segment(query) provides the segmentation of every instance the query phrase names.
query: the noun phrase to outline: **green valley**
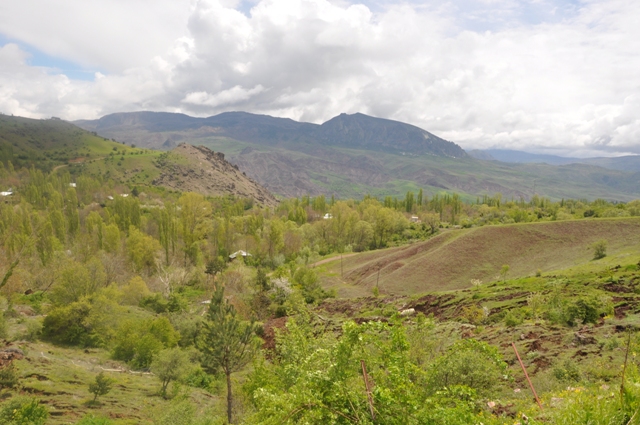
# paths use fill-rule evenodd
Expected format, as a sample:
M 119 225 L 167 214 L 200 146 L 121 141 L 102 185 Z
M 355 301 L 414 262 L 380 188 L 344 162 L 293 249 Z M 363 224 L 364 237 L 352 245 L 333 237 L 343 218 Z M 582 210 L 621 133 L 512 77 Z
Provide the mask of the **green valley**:
M 442 425 L 635 424 L 640 414 L 640 376 L 635 354 L 640 347 L 640 200 L 634 199 L 628 176 L 581 164 L 544 173 L 542 166 L 489 165 L 465 156 L 403 155 L 385 144 L 377 154 L 362 149 L 308 144 L 285 151 L 278 132 L 271 133 L 275 147 L 237 142 L 220 135 L 218 150 L 180 143 L 167 152 L 126 146 L 56 120 L 32 121 L 3 116 L 0 188 L 0 422 L 8 424 L 148 425 L 285 424 L 427 424 Z M 278 199 L 244 174 L 251 171 L 275 178 L 271 185 L 294 186 L 304 195 Z M 493 193 L 523 184 L 526 176 L 549 195 Z M 298 162 L 309 172 L 310 181 L 277 165 Z M 309 182 L 352 197 L 314 195 Z M 540 399 L 540 407 L 532 396 L 514 345 Z M 229 164 L 221 147 L 254 167 Z M 235 134 L 255 134 L 239 125 Z M 585 195 L 581 200 L 568 196 L 572 191 Z M 466 189 L 452 192 L 450 181 Z M 397 128 L 388 134 L 406 134 Z

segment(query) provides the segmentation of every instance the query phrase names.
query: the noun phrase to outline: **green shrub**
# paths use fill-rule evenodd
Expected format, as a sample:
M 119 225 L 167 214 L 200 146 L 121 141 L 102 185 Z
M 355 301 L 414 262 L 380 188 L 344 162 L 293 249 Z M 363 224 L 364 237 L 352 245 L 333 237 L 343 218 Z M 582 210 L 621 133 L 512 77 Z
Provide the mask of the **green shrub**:
M 167 299 L 161 293 L 155 293 L 141 299 L 139 306 L 159 314 L 169 312 L 178 312 L 185 311 L 188 305 L 187 301 L 179 293 L 171 293 Z
M 12 388 L 16 386 L 19 380 L 19 378 L 14 365 L 12 361 L 0 369 L 0 388 Z
M 7 338 L 8 334 L 8 327 L 4 313 L 5 312 L 0 311 L 0 338 Z
M 514 327 L 523 323 L 524 319 L 524 315 L 522 311 L 518 309 L 513 309 L 515 310 L 511 310 L 505 315 L 504 320 L 506 326 L 510 327 Z
M 73 345 L 92 346 L 94 342 L 90 330 L 85 322 L 90 313 L 91 307 L 88 301 L 84 300 L 65 306 L 57 307 L 50 311 L 43 321 L 42 335 L 44 339 L 55 343 Z
M 207 373 L 199 366 L 194 368 L 184 379 L 184 383 L 189 386 L 197 388 L 207 389 L 211 388 L 212 384 L 216 381 L 213 375 Z
M 27 397 L 17 397 L 4 404 L 0 410 L 0 423 L 7 425 L 44 425 L 49 415 L 46 407 L 40 405 L 39 399 Z
M 75 425 L 110 425 L 114 424 L 114 422 L 107 418 L 98 416 L 94 416 L 93 414 L 89 414 L 85 416 L 81 419 L 81 420 L 75 423 Z
M 173 327 L 166 317 L 159 317 L 159 318 L 137 321 L 130 320 L 123 323 L 120 327 L 115 337 L 114 346 L 112 354 L 114 359 L 128 362 L 133 366 L 137 368 L 145 369 L 149 367 L 155 355 L 163 349 L 174 347 L 180 339 L 180 335 Z
M 575 362 L 574 362 L 567 358 L 561 365 L 557 365 L 552 369 L 552 373 L 554 377 L 560 381 L 567 382 L 579 382 L 581 379 L 581 375 L 580 371 Z
M 507 364 L 502 360 L 497 348 L 473 339 L 466 339 L 457 342 L 450 347 L 444 355 L 437 359 L 431 366 L 429 371 L 428 384 L 432 393 L 454 385 L 461 385 L 476 390 L 480 394 L 491 393 L 507 374 Z
M 606 250 L 607 252 L 607 242 L 604 240 L 600 240 L 592 245 L 593 253 L 593 260 L 597 260 L 603 258 L 607 255 Z
M 140 302 L 139 306 L 154 312 L 158 314 L 164 313 L 168 311 L 168 301 L 160 293 L 156 293 L 143 298 Z
M 309 304 L 321 301 L 332 296 L 332 294 L 324 290 L 321 286 L 316 272 L 312 269 L 303 266 L 297 269 L 293 275 L 292 280 L 293 284 L 300 289 L 305 300 Z
M 33 318 L 31 319 L 27 319 L 26 324 L 26 328 L 24 332 L 20 335 L 18 339 L 24 340 L 32 342 L 38 340 L 42 333 L 43 325 L 41 320 L 37 318 Z
M 602 306 L 599 300 L 592 298 L 579 298 L 579 299 L 568 305 L 565 311 L 565 321 L 570 326 L 574 326 L 578 321 L 581 323 L 596 323 L 598 320 Z

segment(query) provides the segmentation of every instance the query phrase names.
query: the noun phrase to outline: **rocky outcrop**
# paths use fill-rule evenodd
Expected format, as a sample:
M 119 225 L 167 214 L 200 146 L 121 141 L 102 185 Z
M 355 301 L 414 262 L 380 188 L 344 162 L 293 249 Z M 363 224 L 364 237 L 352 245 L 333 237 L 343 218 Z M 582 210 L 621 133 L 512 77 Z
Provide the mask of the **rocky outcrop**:
M 181 144 L 167 154 L 165 158 L 158 160 L 157 165 L 161 172 L 159 176 L 153 180 L 153 184 L 184 192 L 190 191 L 212 196 L 223 196 L 230 195 L 238 197 L 251 199 L 258 204 L 265 206 L 275 206 L 278 202 L 274 196 L 265 188 L 251 179 L 235 165 L 226 161 L 223 153 L 213 151 L 203 146 L 194 146 L 187 144 Z

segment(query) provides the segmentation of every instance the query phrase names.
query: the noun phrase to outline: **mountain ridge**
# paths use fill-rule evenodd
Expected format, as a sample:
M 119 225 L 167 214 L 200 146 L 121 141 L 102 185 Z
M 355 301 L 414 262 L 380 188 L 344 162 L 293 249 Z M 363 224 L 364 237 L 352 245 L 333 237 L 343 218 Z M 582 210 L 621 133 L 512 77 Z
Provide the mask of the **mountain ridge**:
M 621 171 L 636 172 L 640 172 L 640 155 L 631 155 L 615 157 L 593 157 L 587 158 L 567 157 L 545 154 L 537 154 L 523 151 L 504 149 L 487 149 L 483 150 L 474 150 L 468 151 L 469 155 L 477 159 L 498 161 L 508 163 L 516 163 L 520 164 L 535 163 L 542 163 L 552 165 L 586 164 L 593 165 L 613 170 Z
M 110 114 L 97 120 L 81 120 L 73 122 L 86 130 L 101 132 L 105 135 L 129 143 L 139 142 L 131 135 L 122 134 L 124 129 L 153 132 L 195 130 L 208 126 L 210 135 L 229 137 L 237 140 L 256 144 L 273 146 L 285 143 L 307 143 L 380 151 L 416 154 L 427 154 L 460 158 L 467 157 L 466 152 L 459 146 L 434 135 L 416 126 L 392 120 L 369 116 L 361 113 L 351 114 L 341 114 L 321 124 L 315 124 L 295 121 L 288 118 L 282 118 L 244 112 L 227 112 L 204 118 L 197 118 L 182 114 L 143 111 L 139 112 Z M 158 148 L 167 147 L 156 143 L 147 147 Z
M 383 198 L 389 196 L 404 197 L 407 192 L 422 189 L 427 197 L 444 192 L 463 194 L 469 202 L 480 196 L 501 193 L 505 199 L 530 199 L 536 195 L 558 200 L 564 198 L 604 199 L 624 201 L 640 198 L 640 174 L 613 170 L 587 164 L 574 164 L 557 167 L 543 164 L 518 164 L 474 159 L 460 147 L 412 125 L 358 114 L 342 114 L 320 125 L 241 112 L 229 112 L 206 118 L 197 118 L 176 114 L 142 112 L 112 116 L 80 124 L 94 131 L 108 128 L 109 132 L 99 134 L 139 146 L 171 149 L 184 142 L 206 146 L 217 152 L 224 152 L 228 160 L 246 171 L 247 175 L 273 192 L 284 197 L 315 196 L 322 195 L 343 198 L 360 198 L 367 195 Z M 155 129 L 182 128 L 182 130 L 155 131 Z M 127 125 L 116 126 L 118 120 Z

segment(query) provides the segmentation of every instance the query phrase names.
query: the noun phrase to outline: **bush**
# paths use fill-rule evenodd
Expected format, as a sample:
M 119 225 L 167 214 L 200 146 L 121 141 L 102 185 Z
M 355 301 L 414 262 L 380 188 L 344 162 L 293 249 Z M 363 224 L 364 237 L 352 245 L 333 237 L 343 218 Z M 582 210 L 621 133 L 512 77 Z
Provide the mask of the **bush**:
M 168 299 L 164 297 L 159 293 L 155 293 L 155 294 L 147 296 L 141 299 L 140 304 L 139 302 L 140 307 L 150 310 L 158 314 L 169 312 L 179 312 L 187 310 L 187 302 L 179 293 L 173 293 L 169 295 Z
M 603 258 L 607 255 L 606 250 L 607 252 L 607 242 L 604 240 L 600 240 L 592 245 L 593 250 L 594 252 L 593 256 L 593 260 L 597 260 Z
M 58 307 L 51 310 L 45 318 L 43 322 L 42 334 L 43 338 L 52 342 L 62 344 L 88 346 L 93 346 L 93 341 L 91 335 L 91 331 L 86 324 L 85 321 L 89 315 L 91 307 L 88 301 L 84 300 L 79 302 L 75 302 L 67 306 Z
M 75 424 L 76 425 L 112 425 L 114 422 L 104 417 L 99 417 L 95 416 L 92 414 L 88 414 Z
M 139 305 L 144 298 L 149 296 L 150 292 L 144 280 L 139 276 L 135 276 L 126 285 L 122 287 L 123 297 L 122 302 L 126 305 Z
M 571 360 L 567 359 L 560 365 L 555 366 L 552 370 L 553 376 L 560 381 L 567 382 L 579 382 L 581 378 L 580 371 L 575 363 Z
M 599 317 L 601 308 L 601 303 L 596 298 L 580 298 L 567 306 L 565 314 L 566 315 L 565 320 L 569 326 L 575 326 L 577 322 L 584 323 L 596 323 Z
M 32 342 L 37 340 L 41 336 L 43 327 L 42 321 L 36 318 L 31 319 L 27 319 L 26 324 L 26 328 L 24 332 L 16 339 L 26 340 Z
M 324 290 L 321 286 L 316 272 L 312 269 L 303 266 L 297 269 L 293 275 L 292 282 L 300 289 L 305 300 L 308 304 L 315 303 L 327 298 L 331 297 L 331 294 Z
M 7 338 L 8 334 L 8 328 L 4 312 L 0 311 L 0 338 Z
M 217 392 L 220 388 L 221 382 L 214 377 L 214 376 L 207 373 L 199 366 L 197 366 L 184 378 L 183 382 L 187 385 L 191 387 L 204 389 L 210 392 Z
M 480 394 L 490 393 L 504 377 L 507 373 L 507 365 L 501 358 L 497 349 L 485 343 L 472 339 L 465 339 L 457 342 L 450 347 L 444 355 L 437 359 L 431 366 L 429 372 L 428 383 L 430 390 L 434 392 L 456 385 L 461 385 L 476 390 Z
M 85 297 L 80 300 L 69 305 L 56 307 L 51 310 L 43 321 L 42 332 L 43 339 L 59 344 L 87 346 L 101 346 L 106 344 L 113 335 L 114 331 L 117 327 L 122 309 L 116 302 L 120 292 L 115 288 L 111 286 L 101 289 L 90 297 Z
M 128 362 L 133 366 L 137 368 L 144 369 L 148 368 L 153 360 L 155 355 L 163 349 L 174 347 L 180 339 L 179 333 L 175 331 L 169 320 L 165 317 L 140 321 L 126 321 L 120 327 L 115 338 L 115 343 L 112 355 L 114 359 Z
M 509 327 L 514 327 L 523 323 L 524 319 L 524 315 L 522 311 L 517 309 L 515 310 L 511 310 L 505 315 L 504 320 L 506 326 Z
M 12 388 L 16 386 L 19 380 L 14 364 L 11 362 L 6 365 L 0 369 L 0 388 Z
M 488 311 L 482 307 L 478 305 L 473 305 L 469 306 L 466 306 L 462 308 L 461 316 L 465 322 L 474 325 L 478 325 L 484 322 L 488 315 Z
M 46 407 L 40 405 L 39 400 L 35 398 L 23 397 L 17 397 L 4 404 L 0 411 L 0 423 L 7 425 L 44 425 L 49 415 Z

